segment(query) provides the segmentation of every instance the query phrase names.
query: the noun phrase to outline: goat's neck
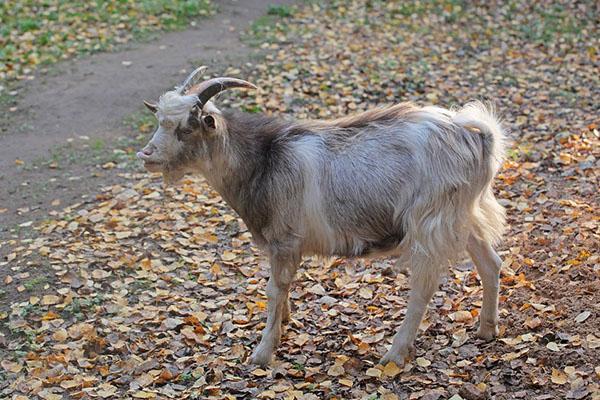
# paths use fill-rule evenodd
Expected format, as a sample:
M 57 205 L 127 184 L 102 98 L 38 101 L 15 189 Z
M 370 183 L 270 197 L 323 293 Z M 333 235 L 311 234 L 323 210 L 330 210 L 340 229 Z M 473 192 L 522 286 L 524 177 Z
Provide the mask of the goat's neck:
M 257 193 L 256 188 L 263 185 L 258 185 L 259 181 L 268 173 L 267 161 L 273 140 L 282 133 L 288 123 L 273 117 L 264 115 L 224 112 L 227 125 L 227 138 L 223 141 L 221 146 L 215 148 L 210 163 L 210 167 L 204 174 L 211 186 L 218 191 L 231 207 L 236 210 L 244 220 L 251 230 L 255 220 L 254 215 L 265 210 L 256 210 L 255 207 L 264 207 L 264 198 L 265 193 Z

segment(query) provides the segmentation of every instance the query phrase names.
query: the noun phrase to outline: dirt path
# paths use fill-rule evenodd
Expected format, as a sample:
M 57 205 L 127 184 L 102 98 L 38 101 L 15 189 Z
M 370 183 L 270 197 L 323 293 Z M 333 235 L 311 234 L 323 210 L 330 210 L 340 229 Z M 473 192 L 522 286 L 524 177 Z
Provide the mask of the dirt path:
M 50 73 L 40 76 L 20 89 L 17 113 L 9 118 L 7 134 L 0 136 L 0 232 L 7 231 L 16 224 L 26 223 L 48 209 L 53 201 L 62 207 L 91 189 L 100 186 L 110 177 L 83 169 L 75 156 L 67 171 L 59 166 L 41 167 L 35 161 L 49 158 L 53 149 L 73 139 L 75 144 L 81 141 L 80 136 L 107 141 L 125 133 L 123 119 L 138 111 L 143 99 L 156 99 L 162 92 L 178 82 L 193 65 L 203 64 L 210 66 L 209 72 L 222 71 L 229 65 L 235 66 L 247 61 L 253 50 L 241 41 L 240 34 L 255 19 L 264 14 L 270 4 L 291 4 L 291 0 L 224 0 L 218 2 L 219 12 L 212 18 L 199 20 L 196 27 L 188 30 L 168 33 L 151 42 L 130 45 L 118 52 L 96 54 L 69 61 L 53 67 Z

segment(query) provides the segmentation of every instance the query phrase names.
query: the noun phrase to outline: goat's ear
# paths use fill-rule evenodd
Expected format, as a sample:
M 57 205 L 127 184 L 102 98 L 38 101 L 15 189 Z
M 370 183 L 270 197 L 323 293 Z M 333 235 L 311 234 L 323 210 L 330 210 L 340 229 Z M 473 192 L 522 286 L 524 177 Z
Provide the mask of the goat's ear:
M 144 101 L 144 105 L 153 113 L 156 113 L 158 109 L 157 105 L 150 103 L 146 101 Z
M 202 121 L 205 127 L 212 129 L 215 129 L 216 127 L 216 123 L 215 118 L 211 115 L 207 115 L 202 117 Z

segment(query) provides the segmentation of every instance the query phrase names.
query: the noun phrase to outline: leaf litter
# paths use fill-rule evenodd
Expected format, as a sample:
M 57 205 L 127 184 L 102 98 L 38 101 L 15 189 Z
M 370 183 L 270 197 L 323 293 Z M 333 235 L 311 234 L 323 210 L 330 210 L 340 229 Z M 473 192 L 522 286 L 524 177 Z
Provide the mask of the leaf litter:
M 50 213 L 32 238 L 2 242 L 6 285 L 21 287 L 42 270 L 50 270 L 56 279 L 27 298 L 12 301 L 2 314 L 0 394 L 10 398 L 124 398 L 429 399 L 598 398 L 600 367 L 598 327 L 599 281 L 598 242 L 598 94 L 598 37 L 591 3 L 543 3 L 379 2 L 307 4 L 270 28 L 263 62 L 228 72 L 248 76 L 262 88 L 257 94 L 229 94 L 221 102 L 246 109 L 306 118 L 334 117 L 401 100 L 452 106 L 476 97 L 493 99 L 511 132 L 511 149 L 496 182 L 496 192 L 508 211 L 510 230 L 499 250 L 503 258 L 499 340 L 488 344 L 475 338 L 481 296 L 479 278 L 468 261 L 451 268 L 431 303 L 417 342 L 417 358 L 400 370 L 395 364 L 377 365 L 404 315 L 408 291 L 407 275 L 393 273 L 391 260 L 305 260 L 291 292 L 292 319 L 286 328 L 275 364 L 263 370 L 244 363 L 264 326 L 268 266 L 241 220 L 201 178 L 187 178 L 180 187 L 162 189 L 159 176 L 130 172 L 120 174 L 130 183 L 102 188 L 93 200 Z

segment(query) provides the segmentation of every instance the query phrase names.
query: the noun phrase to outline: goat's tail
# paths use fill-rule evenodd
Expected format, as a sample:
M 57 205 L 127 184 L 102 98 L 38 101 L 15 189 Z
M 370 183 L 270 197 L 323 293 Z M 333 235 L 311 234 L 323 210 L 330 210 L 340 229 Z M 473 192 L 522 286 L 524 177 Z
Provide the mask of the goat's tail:
M 452 119 L 454 123 L 468 130 L 477 130 L 482 135 L 483 151 L 483 165 L 485 173 L 484 179 L 486 183 L 478 204 L 474 211 L 474 234 L 480 238 L 490 243 L 498 242 L 505 228 L 505 210 L 496 200 L 491 189 L 491 182 L 501 166 L 505 155 L 506 135 L 495 113 L 492 105 L 487 105 L 479 101 L 472 101 L 456 112 Z
M 497 172 L 504 158 L 505 150 L 506 136 L 498 118 L 496 117 L 493 105 L 489 104 L 485 104 L 479 101 L 472 101 L 460 109 L 451 119 L 454 123 L 467 129 L 475 129 L 479 131 L 483 138 L 484 160 L 489 162 L 490 172 L 492 176 Z

